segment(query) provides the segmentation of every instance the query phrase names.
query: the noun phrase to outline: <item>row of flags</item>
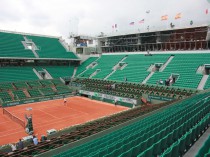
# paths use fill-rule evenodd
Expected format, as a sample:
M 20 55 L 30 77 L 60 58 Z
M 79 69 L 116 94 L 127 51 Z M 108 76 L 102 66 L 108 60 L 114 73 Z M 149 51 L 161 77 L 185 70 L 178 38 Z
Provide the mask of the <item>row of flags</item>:
M 177 15 L 173 18 L 176 20 L 182 18 L 182 15 L 183 14 L 180 13 L 176 14 Z M 168 15 L 165 15 L 161 16 L 161 21 L 166 20 L 168 20 Z
M 145 20 L 143 19 L 137 22 L 140 24 L 143 24 Z M 112 25 L 113 30 L 115 28 L 117 28 L 117 24 L 116 24 Z M 130 22 L 129 25 L 131 25 L 131 26 L 135 24 L 135 22 Z
M 182 18 L 182 13 L 177 13 L 174 18 L 176 20 Z M 168 15 L 165 15 L 161 16 L 161 21 L 168 20 L 169 16 Z M 143 24 L 145 21 L 145 19 L 143 19 L 137 22 L 140 24 Z M 205 10 L 205 14 L 209 14 L 210 10 L 210 8 Z M 115 25 L 112 25 L 113 30 L 115 28 L 116 29 L 117 28 L 117 24 L 113 24 Z M 131 26 L 135 25 L 135 22 L 130 22 L 129 25 Z M 146 13 L 149 14 L 150 12 L 150 10 L 147 10 Z

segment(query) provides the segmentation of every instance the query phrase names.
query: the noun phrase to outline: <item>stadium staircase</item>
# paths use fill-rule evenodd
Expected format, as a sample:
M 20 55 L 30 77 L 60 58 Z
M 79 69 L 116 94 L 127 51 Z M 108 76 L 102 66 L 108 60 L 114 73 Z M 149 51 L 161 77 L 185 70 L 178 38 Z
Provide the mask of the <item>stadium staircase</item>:
M 141 83 L 146 84 L 149 79 L 151 78 L 154 73 L 154 71 L 149 72 L 151 73 L 145 78 L 145 80 Z
M 96 60 L 86 67 L 86 70 L 82 72 L 79 76 L 80 77 L 88 77 L 86 78 L 90 77 L 90 75 L 95 71 L 93 70 L 98 64 L 98 62 L 97 62 L 101 57 L 97 58 Z
M 31 97 L 27 90 L 28 89 L 23 89 L 23 93 L 25 94 L 27 98 L 30 98 Z
M 159 72 L 163 71 L 172 60 L 174 57 L 175 56 L 170 56 L 168 60 L 162 65 L 159 71 L 161 71 Z
M 105 80 L 107 80 L 111 75 L 115 73 L 115 72 L 120 66 L 119 67 L 120 62 L 123 62 L 127 57 L 127 55 L 121 59 L 112 69 L 113 71 L 107 75 L 104 79 Z
M 203 76 L 197 88 L 199 90 L 203 90 L 206 83 L 209 77 L 209 75 L 203 75 Z
M 74 67 L 74 69 L 73 73 L 72 78 L 74 78 L 77 72 L 77 68 L 79 67 Z
M 142 83 L 144 84 L 147 83 L 148 80 L 152 77 L 155 72 L 154 70 L 153 72 L 153 68 L 156 66 L 154 64 L 150 66 L 148 70 L 148 71 L 152 71 L 150 73 L 145 79 Z M 174 57 L 175 56 L 170 56 L 166 62 L 160 67 L 159 72 L 162 72 L 164 70 Z
M 94 68 L 96 69 L 100 69 L 100 70 L 97 74 L 92 77 L 92 78 L 103 79 L 109 74 L 112 72 L 112 68 L 118 63 L 125 58 L 126 60 L 125 55 L 118 55 L 114 56 L 108 55 L 102 55 L 100 59 L 96 62 L 98 62 L 98 65 Z
M 30 44 L 31 48 L 31 50 L 36 58 L 39 58 L 39 56 L 35 50 L 38 50 L 37 45 L 36 47 L 35 43 L 28 39 L 26 38 L 28 37 L 24 36 L 23 37 L 25 41 L 22 42 L 27 50 L 28 47 L 27 44 Z
M 14 95 L 11 90 L 8 90 L 8 93 L 12 99 L 13 102 L 14 100 Z
M 70 51 L 69 50 L 68 44 L 65 42 L 66 41 L 61 38 L 59 38 L 59 40 L 60 44 L 64 47 L 66 51 Z
M 86 72 L 90 67 L 93 67 L 91 66 L 93 62 L 95 62 L 100 58 L 96 57 L 89 57 L 88 59 L 83 62 L 82 63 L 77 69 L 76 76 L 78 77 L 82 76 L 82 74 Z
M 43 78 L 39 73 L 36 68 L 33 68 L 33 70 L 37 77 L 42 80 Z
M 107 80 L 110 76 L 116 72 L 116 70 L 113 70 L 111 73 L 106 76 L 103 80 Z
M 27 35 L 26 37 L 34 43 L 40 49 L 36 50 L 36 51 L 40 58 L 55 58 L 72 59 L 78 59 L 76 55 L 72 52 L 68 52 L 59 41 L 59 39 L 55 37 L 50 37 Z
M 48 79 L 53 79 L 53 78 L 49 72 L 44 68 L 43 69 L 44 73 L 45 71 L 45 78 Z

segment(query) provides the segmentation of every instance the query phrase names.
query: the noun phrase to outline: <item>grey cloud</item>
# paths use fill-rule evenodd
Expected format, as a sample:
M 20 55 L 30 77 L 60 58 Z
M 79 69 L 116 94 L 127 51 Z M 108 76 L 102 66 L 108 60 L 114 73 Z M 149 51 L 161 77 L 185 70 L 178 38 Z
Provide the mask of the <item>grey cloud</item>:
M 210 8 L 210 3 L 206 0 L 201 1 L 195 0 L 128 0 L 77 0 L 52 0 L 48 1 L 38 0 L 20 0 L 16 1 L 12 0 L 1 0 L 0 11 L 0 29 L 6 29 L 10 23 L 15 23 L 24 30 L 33 30 L 33 33 L 40 33 L 40 29 L 49 30 L 46 34 L 55 35 L 61 35 L 65 37 L 69 36 L 69 32 L 77 32 L 85 34 L 97 34 L 102 31 L 106 33 L 112 32 L 112 24 L 118 24 L 118 31 L 123 31 L 133 29 L 142 29 L 149 24 L 152 27 L 165 27 L 166 24 L 172 22 L 178 25 L 180 24 L 187 25 L 191 18 L 196 23 L 206 23 L 210 20 L 210 16 L 204 13 L 205 9 Z M 167 22 L 160 21 L 160 17 L 166 13 L 169 17 Z M 174 16 L 181 11 L 183 17 L 179 20 L 174 20 Z M 145 19 L 144 25 L 138 25 L 138 20 Z M 131 28 L 129 25 L 130 22 L 135 22 L 135 26 Z M 146 14 L 146 10 L 150 10 L 150 14 Z M 6 28 L 1 28 L 3 26 Z

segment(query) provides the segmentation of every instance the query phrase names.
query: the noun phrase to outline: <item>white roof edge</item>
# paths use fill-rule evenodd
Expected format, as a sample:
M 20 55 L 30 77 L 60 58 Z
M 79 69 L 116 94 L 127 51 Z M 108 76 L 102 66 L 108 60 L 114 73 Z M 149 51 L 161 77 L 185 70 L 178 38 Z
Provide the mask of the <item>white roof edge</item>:
M 194 54 L 192 53 L 196 54 L 203 53 L 209 53 L 210 55 L 210 50 L 193 50 L 195 51 L 190 50 L 192 51 L 150 51 L 149 53 L 153 55 L 158 54 Z M 102 55 L 123 55 L 138 54 L 148 54 L 145 50 L 144 52 L 138 51 L 140 52 L 124 52 L 108 53 L 102 53 Z
M 27 60 L 27 59 L 30 60 L 82 60 L 78 58 L 79 59 L 73 59 L 59 58 L 31 58 L 17 57 L 0 57 L 0 59 L 15 59 L 19 60 L 17 59 L 22 60 L 20 59 Z
M 32 33 L 21 32 L 15 31 L 5 30 L 1 30 L 0 28 L 0 32 L 10 33 L 23 35 L 27 35 L 38 36 L 43 37 L 54 38 L 58 38 L 58 39 L 62 37 L 60 36 L 55 36 L 47 35 Z

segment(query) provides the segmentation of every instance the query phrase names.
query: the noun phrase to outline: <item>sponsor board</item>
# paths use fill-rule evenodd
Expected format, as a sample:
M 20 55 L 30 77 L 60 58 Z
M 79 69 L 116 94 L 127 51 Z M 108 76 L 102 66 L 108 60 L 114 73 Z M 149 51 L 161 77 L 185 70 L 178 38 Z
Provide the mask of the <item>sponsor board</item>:
M 79 90 L 79 93 L 82 94 L 83 94 L 91 96 L 99 97 L 103 99 L 107 99 L 115 101 L 113 100 L 116 100 L 122 102 L 133 104 L 137 104 L 137 100 L 135 99 L 120 97 L 106 94 L 95 92 L 87 91 L 83 90 Z
M 66 95 L 61 95 L 53 96 L 49 97 L 37 98 L 26 100 L 11 102 L 5 103 L 1 106 L 6 107 L 15 106 L 23 104 L 31 103 L 45 101 L 58 99 L 62 99 L 62 98 L 71 96 L 73 96 L 68 94 Z
M 175 99 L 172 98 L 164 97 L 151 95 L 148 95 L 148 99 L 152 99 L 166 101 L 171 101 Z

